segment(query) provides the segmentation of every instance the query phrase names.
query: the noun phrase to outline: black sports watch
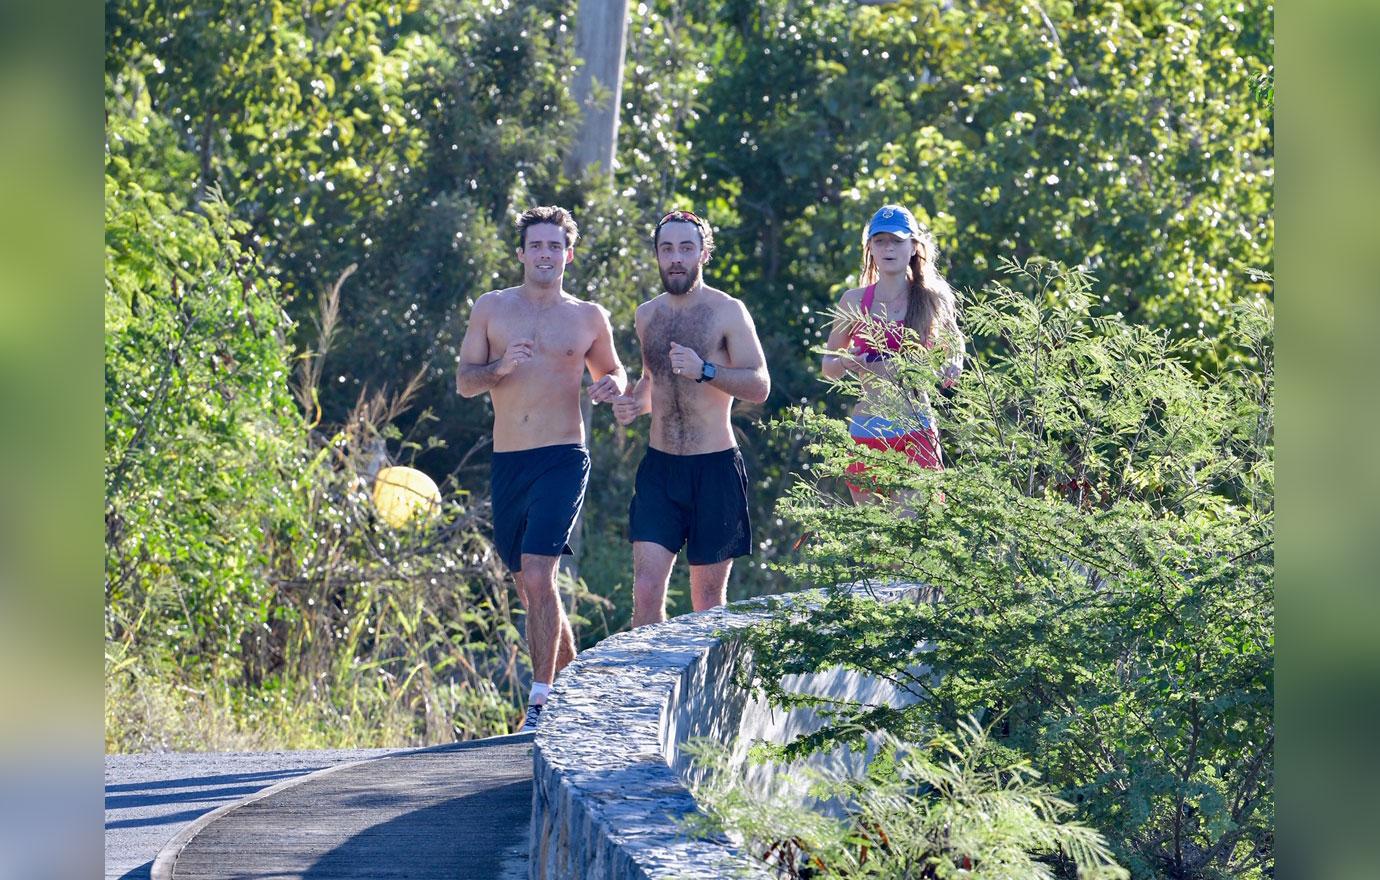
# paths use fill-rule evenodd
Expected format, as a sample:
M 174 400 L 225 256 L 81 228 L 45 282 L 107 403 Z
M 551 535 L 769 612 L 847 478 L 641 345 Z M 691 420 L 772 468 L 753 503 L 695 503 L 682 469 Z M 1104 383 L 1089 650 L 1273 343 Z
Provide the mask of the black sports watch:
M 717 371 L 715 365 L 707 361 L 703 361 L 700 376 L 696 379 L 696 383 L 701 383 L 707 381 L 712 381 L 715 377 Z

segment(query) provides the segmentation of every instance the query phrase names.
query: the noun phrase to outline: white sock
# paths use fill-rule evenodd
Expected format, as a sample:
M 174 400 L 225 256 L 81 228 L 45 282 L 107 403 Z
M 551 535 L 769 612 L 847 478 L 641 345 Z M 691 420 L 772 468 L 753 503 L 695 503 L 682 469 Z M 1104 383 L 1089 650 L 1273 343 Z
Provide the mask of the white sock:
M 529 705 L 544 705 L 551 688 L 550 683 L 533 682 L 529 698 Z

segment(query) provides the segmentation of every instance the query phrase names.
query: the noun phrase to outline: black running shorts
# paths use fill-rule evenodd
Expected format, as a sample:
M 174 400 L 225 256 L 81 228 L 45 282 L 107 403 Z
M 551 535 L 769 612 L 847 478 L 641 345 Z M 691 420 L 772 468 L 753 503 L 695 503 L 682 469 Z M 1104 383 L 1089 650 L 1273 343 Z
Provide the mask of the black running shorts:
M 572 553 L 568 541 L 584 499 L 590 467 L 589 454 L 581 444 L 562 444 L 511 452 L 497 452 L 492 455 L 491 490 L 495 547 L 512 573 L 520 572 L 522 553 L 554 557 Z
M 675 455 L 649 448 L 637 472 L 634 496 L 630 506 L 630 537 L 633 542 L 643 541 L 656 543 L 675 553 L 687 545 L 687 559 L 690 565 L 711 564 L 751 553 L 751 530 L 747 500 L 747 479 L 741 452 L 735 447 L 719 452 L 689 455 Z

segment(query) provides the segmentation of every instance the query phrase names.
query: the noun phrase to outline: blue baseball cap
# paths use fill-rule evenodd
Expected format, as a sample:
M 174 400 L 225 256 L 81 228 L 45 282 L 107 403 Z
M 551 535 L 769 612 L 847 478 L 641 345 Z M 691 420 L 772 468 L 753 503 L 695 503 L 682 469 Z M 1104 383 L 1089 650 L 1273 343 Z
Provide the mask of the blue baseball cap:
M 875 213 L 868 226 L 868 238 L 881 233 L 890 233 L 902 238 L 916 238 L 920 236 L 920 230 L 919 225 L 909 210 L 899 205 L 889 204 L 884 206 Z

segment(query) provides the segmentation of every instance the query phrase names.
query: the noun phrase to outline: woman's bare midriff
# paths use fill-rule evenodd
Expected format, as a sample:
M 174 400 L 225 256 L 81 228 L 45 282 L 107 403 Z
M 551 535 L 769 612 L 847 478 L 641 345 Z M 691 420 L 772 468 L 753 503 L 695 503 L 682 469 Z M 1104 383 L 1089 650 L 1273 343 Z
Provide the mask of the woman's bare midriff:
M 862 395 L 852 408 L 850 414 L 853 418 L 862 419 L 877 416 L 892 418 L 896 414 L 886 415 L 878 410 L 884 409 L 878 405 L 878 398 L 869 386 L 873 380 L 864 379 Z M 916 410 L 917 414 L 928 413 L 930 409 L 930 401 L 927 393 L 922 392 Z

